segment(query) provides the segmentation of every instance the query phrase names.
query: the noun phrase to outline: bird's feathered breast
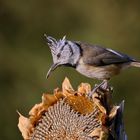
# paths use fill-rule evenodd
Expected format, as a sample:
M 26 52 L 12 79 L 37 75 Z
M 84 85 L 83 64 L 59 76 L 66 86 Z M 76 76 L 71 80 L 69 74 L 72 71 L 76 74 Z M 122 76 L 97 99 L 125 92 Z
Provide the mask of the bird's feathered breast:
M 98 45 L 92 45 L 85 43 L 77 42 L 78 45 L 79 43 L 79 47 L 81 47 L 82 54 L 83 58 L 83 62 L 90 65 L 101 66 L 113 64 L 117 64 L 130 62 L 135 61 L 132 58 L 126 55 L 116 51 L 109 49 L 104 48 Z

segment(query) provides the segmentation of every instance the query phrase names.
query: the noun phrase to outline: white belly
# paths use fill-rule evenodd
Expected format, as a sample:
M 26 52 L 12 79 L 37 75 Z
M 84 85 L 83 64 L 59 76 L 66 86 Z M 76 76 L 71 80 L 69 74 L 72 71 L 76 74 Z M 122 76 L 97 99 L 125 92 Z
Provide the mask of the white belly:
M 79 64 L 76 69 L 77 71 L 86 76 L 90 78 L 101 79 L 99 80 L 109 79 L 113 76 L 118 74 L 120 72 L 120 68 L 115 65 L 101 66 L 97 67 L 88 65 L 80 64 Z

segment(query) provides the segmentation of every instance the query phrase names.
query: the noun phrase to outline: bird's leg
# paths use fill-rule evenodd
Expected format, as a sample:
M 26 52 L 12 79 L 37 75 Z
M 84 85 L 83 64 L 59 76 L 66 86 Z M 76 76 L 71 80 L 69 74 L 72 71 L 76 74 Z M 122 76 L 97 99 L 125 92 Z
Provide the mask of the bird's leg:
M 98 87 L 101 88 L 103 90 L 108 91 L 109 89 L 109 87 L 108 80 L 102 80 L 104 81 L 100 84 L 102 85 Z
M 98 85 L 89 93 L 88 97 L 91 98 L 92 98 L 92 95 L 96 92 L 97 92 L 98 89 L 104 90 L 108 90 L 108 80 L 104 80 Z

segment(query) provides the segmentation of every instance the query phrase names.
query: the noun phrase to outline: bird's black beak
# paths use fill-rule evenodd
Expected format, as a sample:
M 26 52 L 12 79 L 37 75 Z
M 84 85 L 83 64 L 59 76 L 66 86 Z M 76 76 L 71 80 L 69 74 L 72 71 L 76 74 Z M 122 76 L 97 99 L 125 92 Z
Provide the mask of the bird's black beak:
M 50 76 L 51 72 L 55 70 L 60 64 L 59 63 L 56 63 L 52 64 L 52 65 L 47 73 L 46 78 L 47 80 L 49 76 Z

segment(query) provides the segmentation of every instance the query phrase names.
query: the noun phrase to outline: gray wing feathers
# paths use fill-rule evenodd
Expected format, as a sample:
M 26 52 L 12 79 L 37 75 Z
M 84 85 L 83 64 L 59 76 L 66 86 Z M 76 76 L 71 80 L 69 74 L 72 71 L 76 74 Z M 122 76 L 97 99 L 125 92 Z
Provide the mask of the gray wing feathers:
M 83 51 L 83 61 L 86 63 L 93 65 L 100 66 L 114 64 L 124 63 L 133 61 L 130 57 L 124 54 L 114 51 L 110 49 L 107 49 L 97 45 L 91 45 L 84 43 L 80 43 L 80 45 Z

